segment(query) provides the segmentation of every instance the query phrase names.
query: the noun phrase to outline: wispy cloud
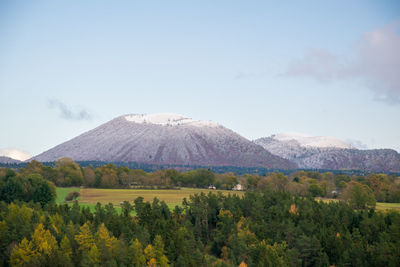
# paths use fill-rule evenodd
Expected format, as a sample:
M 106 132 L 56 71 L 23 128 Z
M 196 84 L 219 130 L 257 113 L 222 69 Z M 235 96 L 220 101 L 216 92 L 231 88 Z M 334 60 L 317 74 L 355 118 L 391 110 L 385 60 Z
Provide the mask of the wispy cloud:
M 291 76 L 310 76 L 321 82 L 330 82 L 333 80 L 338 78 L 340 71 L 340 59 L 339 57 L 328 52 L 320 49 L 310 49 L 303 58 L 291 64 L 284 75 Z
M 67 120 L 88 120 L 92 119 L 92 117 L 91 113 L 86 110 L 85 108 L 79 107 L 75 107 L 71 108 L 61 101 L 57 99 L 49 99 L 48 102 L 48 108 L 58 110 L 59 114 L 60 117 Z
M 365 86 L 374 92 L 376 100 L 391 104 L 400 104 L 400 20 L 384 27 L 365 33 L 360 39 L 353 50 L 348 54 L 353 56 L 345 56 L 335 55 L 327 51 L 316 49 L 308 51 L 303 58 L 291 64 L 283 75 L 290 76 L 308 76 L 322 82 L 331 82 L 337 80 L 350 79 L 359 80 L 363 82 Z

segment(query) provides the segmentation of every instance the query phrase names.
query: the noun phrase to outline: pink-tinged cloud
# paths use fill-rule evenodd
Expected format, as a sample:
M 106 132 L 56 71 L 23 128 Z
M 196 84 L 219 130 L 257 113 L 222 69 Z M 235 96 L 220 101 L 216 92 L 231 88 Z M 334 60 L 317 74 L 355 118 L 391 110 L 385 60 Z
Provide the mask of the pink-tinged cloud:
M 355 49 L 351 53 L 352 57 L 334 55 L 325 50 L 311 50 L 301 59 L 291 64 L 284 75 L 291 76 L 305 76 L 312 77 L 319 81 L 328 82 L 345 79 L 354 79 L 362 81 L 365 85 L 375 93 L 375 99 L 392 104 L 400 104 L 400 20 L 396 22 L 379 29 L 374 30 L 366 33 L 361 37 Z
M 339 72 L 340 58 L 324 50 L 313 49 L 308 51 L 306 55 L 302 59 L 297 61 L 290 65 L 285 75 L 294 76 L 310 76 L 322 82 L 327 82 L 336 79 Z

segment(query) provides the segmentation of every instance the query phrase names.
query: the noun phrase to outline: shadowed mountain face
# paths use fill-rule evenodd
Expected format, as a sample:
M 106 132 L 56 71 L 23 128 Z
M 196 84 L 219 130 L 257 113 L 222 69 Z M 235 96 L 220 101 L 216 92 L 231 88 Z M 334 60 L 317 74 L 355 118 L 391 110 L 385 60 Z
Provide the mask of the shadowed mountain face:
M 273 154 L 295 162 L 300 168 L 315 169 L 330 169 L 334 170 L 341 169 L 354 169 L 375 172 L 400 172 L 400 154 L 391 149 L 383 149 L 361 150 L 351 148 L 346 148 L 344 145 L 340 146 L 315 146 L 305 145 L 295 139 L 285 139 L 273 137 L 260 138 L 253 142 L 260 145 Z M 317 137 L 320 139 L 323 137 Z
M 216 166 L 260 166 L 270 168 L 280 168 L 285 169 L 297 167 L 294 163 L 273 155 L 258 145 L 248 140 L 234 132 L 216 123 L 205 121 L 195 121 L 176 114 L 156 114 L 152 115 L 125 115 L 112 120 L 96 128 L 57 146 L 33 158 L 40 161 L 54 161 L 62 157 L 69 157 L 76 161 L 101 161 L 138 162 L 160 164 L 209 165 Z

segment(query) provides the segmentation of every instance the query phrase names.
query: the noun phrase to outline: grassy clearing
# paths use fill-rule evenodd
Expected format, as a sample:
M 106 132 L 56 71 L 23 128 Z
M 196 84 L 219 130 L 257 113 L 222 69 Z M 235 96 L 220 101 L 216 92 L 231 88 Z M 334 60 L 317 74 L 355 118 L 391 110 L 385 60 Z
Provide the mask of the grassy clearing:
M 395 210 L 400 211 L 400 203 L 387 203 L 377 202 L 376 207 L 377 210 Z
M 65 196 L 70 192 L 76 191 L 80 192 L 79 205 L 82 207 L 88 207 L 93 212 L 97 203 L 99 202 L 103 205 L 112 203 L 117 211 L 117 212 L 121 212 L 120 202 L 126 201 L 133 202 L 136 198 L 140 196 L 144 198 L 144 201 L 152 202 L 156 196 L 161 201 L 165 201 L 168 206 L 171 210 L 175 208 L 176 205 L 181 206 L 184 198 L 190 199 L 189 196 L 202 192 L 206 194 L 213 191 L 213 193 L 220 192 L 225 195 L 231 194 L 235 194 L 242 196 L 244 192 L 235 191 L 219 190 L 198 189 L 188 188 L 183 188 L 179 190 L 154 190 L 132 189 L 105 189 L 87 188 L 71 187 L 67 188 L 57 187 L 57 198 L 56 202 L 60 204 L 67 203 L 72 206 L 73 202 L 65 202 Z
M 152 202 L 156 196 L 160 201 L 165 201 L 167 205 L 171 208 L 173 208 L 177 205 L 181 205 L 184 198 L 189 199 L 189 196 L 198 193 L 203 193 L 207 194 L 210 192 L 217 193 L 215 192 L 220 192 L 225 195 L 232 194 L 236 194 L 240 196 L 244 194 L 244 192 L 221 190 L 196 189 L 190 188 L 183 188 L 179 190 L 155 190 L 133 189 L 103 189 L 85 188 L 80 190 L 81 196 L 81 202 L 91 204 L 95 204 L 98 202 L 105 204 L 112 203 L 116 205 L 126 200 L 132 203 L 137 197 L 143 197 L 144 201 L 148 201 Z
M 79 187 L 57 187 L 56 192 L 57 190 L 57 196 L 56 203 L 59 204 L 64 204 L 73 205 L 73 201 L 69 201 L 67 202 L 65 201 L 65 197 L 71 192 L 76 191 L 81 193 L 81 188 Z M 77 200 L 79 201 L 79 205 L 82 207 L 88 208 L 93 212 L 95 211 L 95 207 L 97 203 L 88 203 L 82 202 L 80 196 Z M 120 212 L 122 211 L 121 206 L 120 208 L 118 204 L 113 207 L 118 211 L 116 212 Z M 104 204 L 109 204 L 107 203 L 101 203 Z
M 68 194 L 69 193 L 75 191 L 80 192 L 80 188 L 78 187 L 58 187 L 56 188 L 57 196 L 56 203 L 65 203 L 65 198 Z
M 80 192 L 81 196 L 79 199 L 79 204 L 83 207 L 89 207 L 91 211 L 93 211 L 98 201 L 103 204 L 113 203 L 118 212 L 121 212 L 120 202 L 126 201 L 133 202 L 136 198 L 140 196 L 144 198 L 144 201 L 148 201 L 152 202 L 155 197 L 166 202 L 170 209 L 173 209 L 176 205 L 180 206 L 184 198 L 190 199 L 189 196 L 198 193 L 220 192 L 225 195 L 232 194 L 236 194 L 241 196 L 245 193 L 241 191 L 213 190 L 204 189 L 184 188 L 177 190 L 155 190 L 133 189 L 101 189 L 89 188 L 69 187 L 67 188 L 57 187 L 57 203 L 66 203 L 64 199 L 69 192 L 76 191 Z M 382 211 L 387 210 L 395 210 L 400 211 L 400 203 L 388 203 L 376 202 L 376 210 Z M 336 199 L 320 198 L 316 198 L 317 200 L 325 202 L 335 202 L 340 200 Z M 72 201 L 67 203 L 72 204 Z
M 339 201 L 339 199 L 327 198 L 315 197 L 315 201 L 316 200 L 322 201 L 326 203 L 335 202 Z

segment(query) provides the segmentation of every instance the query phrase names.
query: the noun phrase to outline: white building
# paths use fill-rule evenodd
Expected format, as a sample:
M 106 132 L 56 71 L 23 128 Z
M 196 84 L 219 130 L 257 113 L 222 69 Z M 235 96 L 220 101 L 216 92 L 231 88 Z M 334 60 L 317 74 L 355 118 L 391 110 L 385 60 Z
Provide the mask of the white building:
M 232 190 L 237 191 L 242 191 L 243 190 L 243 186 L 240 184 L 235 185 L 232 189 Z

